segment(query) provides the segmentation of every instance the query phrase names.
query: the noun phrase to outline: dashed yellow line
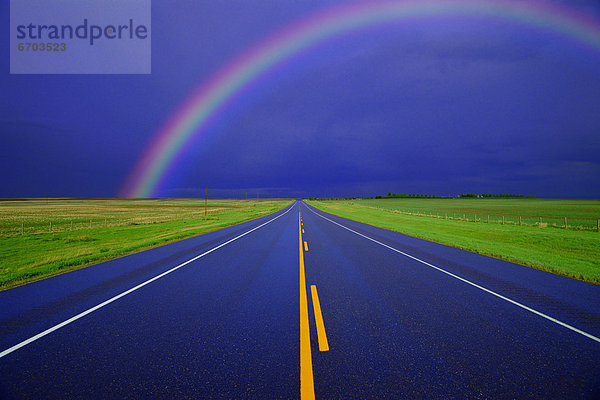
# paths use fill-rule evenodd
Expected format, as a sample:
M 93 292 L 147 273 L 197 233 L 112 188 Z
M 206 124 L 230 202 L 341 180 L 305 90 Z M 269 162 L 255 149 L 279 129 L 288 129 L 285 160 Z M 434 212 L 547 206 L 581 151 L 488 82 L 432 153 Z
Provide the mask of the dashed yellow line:
M 301 215 L 299 213 L 299 253 L 300 275 L 300 392 L 302 400 L 310 400 L 315 399 L 312 362 L 310 342 L 310 336 L 307 297 L 305 271 L 303 250 L 302 243 Z
M 308 251 L 308 246 L 306 241 L 304 241 L 304 245 L 305 251 Z
M 317 331 L 319 347 L 319 351 L 328 351 L 329 349 L 326 333 L 325 329 L 319 300 L 316 287 L 315 285 L 311 285 L 311 291 L 315 316 Z

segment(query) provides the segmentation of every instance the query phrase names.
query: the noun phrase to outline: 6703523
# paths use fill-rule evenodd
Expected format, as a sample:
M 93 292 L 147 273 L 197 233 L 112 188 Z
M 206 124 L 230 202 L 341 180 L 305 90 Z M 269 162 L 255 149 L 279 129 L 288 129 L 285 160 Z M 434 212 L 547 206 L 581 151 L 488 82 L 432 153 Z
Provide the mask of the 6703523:
M 67 48 L 66 43 L 44 42 L 46 43 L 17 43 L 17 50 L 20 51 L 49 52 L 64 52 Z

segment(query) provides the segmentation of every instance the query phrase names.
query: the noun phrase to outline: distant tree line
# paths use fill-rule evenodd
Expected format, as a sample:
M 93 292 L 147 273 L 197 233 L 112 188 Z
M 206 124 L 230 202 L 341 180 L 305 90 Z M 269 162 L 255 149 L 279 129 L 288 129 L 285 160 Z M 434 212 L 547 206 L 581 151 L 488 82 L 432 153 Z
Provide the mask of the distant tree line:
M 375 199 L 396 198 L 436 198 L 440 199 L 461 198 L 537 198 L 533 196 L 517 194 L 495 194 L 489 193 L 485 194 L 463 193 L 456 197 L 452 196 L 442 196 L 423 194 L 408 194 L 387 192 L 389 193 L 385 196 L 376 196 Z
M 382 195 L 375 196 L 376 199 L 397 198 L 449 198 L 451 197 L 444 196 L 440 196 L 424 194 L 411 194 L 397 193 L 387 192 L 389 193 L 385 196 L 380 196 Z
M 409 194 L 388 192 L 387 195 L 366 196 L 361 199 L 382 199 L 405 198 L 416 198 L 420 199 L 427 198 L 443 199 L 462 198 L 508 198 L 512 199 L 521 198 L 529 198 L 533 199 L 537 198 L 534 196 L 515 194 L 490 194 L 492 193 L 484 194 L 464 193 L 457 196 L 441 196 L 425 194 Z M 357 200 L 359 197 L 329 197 L 323 198 L 313 197 L 309 197 L 308 200 Z
M 487 194 L 482 194 L 464 193 L 466 194 L 462 194 L 458 197 L 465 198 L 533 198 L 531 199 L 536 198 L 535 196 L 516 194 L 493 194 L 489 193 Z

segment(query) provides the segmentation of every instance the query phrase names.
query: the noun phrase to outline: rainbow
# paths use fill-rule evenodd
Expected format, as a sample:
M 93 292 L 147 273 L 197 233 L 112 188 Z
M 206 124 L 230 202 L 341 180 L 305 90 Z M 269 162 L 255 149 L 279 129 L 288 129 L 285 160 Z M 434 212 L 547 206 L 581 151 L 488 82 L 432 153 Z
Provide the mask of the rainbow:
M 263 41 L 232 60 L 203 84 L 199 86 L 156 134 L 129 176 L 120 193 L 119 197 L 155 197 L 161 184 L 169 174 L 170 169 L 180 153 L 193 137 L 206 131 L 211 119 L 223 111 L 236 95 L 253 82 L 265 75 L 276 66 L 300 52 L 331 38 L 373 25 L 409 19 L 420 19 L 436 17 L 466 17 L 482 19 L 507 20 L 559 34 L 596 51 L 600 51 L 600 22 L 568 7 L 541 1 L 503 0 L 492 1 L 472 0 L 400 0 L 396 1 L 375 1 L 361 2 L 330 8 L 301 20 L 273 34 Z

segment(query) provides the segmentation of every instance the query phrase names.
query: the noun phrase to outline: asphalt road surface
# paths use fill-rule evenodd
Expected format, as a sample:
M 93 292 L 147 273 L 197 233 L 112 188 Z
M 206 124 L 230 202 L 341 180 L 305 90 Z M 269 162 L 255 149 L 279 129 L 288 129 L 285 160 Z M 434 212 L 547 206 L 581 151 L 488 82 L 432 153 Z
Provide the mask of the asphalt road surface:
M 277 214 L 129 256 L 0 293 L 0 398 L 214 398 L 301 399 L 496 398 L 600 398 L 600 287 L 339 218 L 297 202 Z

